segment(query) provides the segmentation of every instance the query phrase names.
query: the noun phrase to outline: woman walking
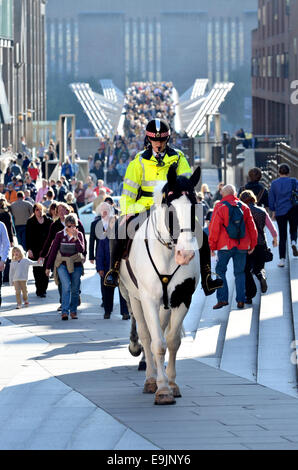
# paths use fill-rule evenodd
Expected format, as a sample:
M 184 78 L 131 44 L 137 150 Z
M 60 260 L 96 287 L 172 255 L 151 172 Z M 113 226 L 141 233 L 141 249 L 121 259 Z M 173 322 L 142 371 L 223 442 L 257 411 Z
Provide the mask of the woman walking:
M 298 192 L 298 182 L 296 178 L 290 178 L 290 167 L 286 164 L 281 164 L 279 167 L 279 178 L 273 181 L 269 193 L 269 207 L 272 212 L 272 219 L 277 221 L 279 232 L 279 254 L 280 260 L 278 266 L 285 267 L 286 255 L 287 229 L 289 222 L 291 245 L 294 257 L 298 256 L 297 239 L 298 215 L 298 204 L 292 200 L 292 195 L 293 191 Z
M 35 203 L 33 207 L 33 214 L 28 220 L 26 226 L 26 243 L 29 259 L 36 261 L 40 259 L 40 254 L 49 232 L 50 227 L 52 223 L 52 219 L 44 214 L 45 209 L 43 205 L 39 203 Z M 35 281 L 36 291 L 36 295 L 43 298 L 46 297 L 46 292 L 49 280 L 45 273 L 45 265 L 44 263 L 39 266 L 33 266 L 33 273 Z
M 78 219 L 76 214 L 70 214 L 65 217 L 65 228 L 56 234 L 55 238 L 51 247 L 46 266 L 46 275 L 50 276 L 50 271 L 54 269 L 54 277 L 58 285 L 57 273 L 61 284 L 61 300 L 62 320 L 68 320 L 69 313 L 72 319 L 77 319 L 77 309 L 79 302 L 79 297 L 81 278 L 83 271 L 83 266 L 85 246 L 83 234 L 78 229 Z
M 252 190 L 245 190 L 240 195 L 240 200 L 246 204 L 247 204 L 251 211 L 258 233 L 258 237 L 257 244 L 252 254 L 248 254 L 246 260 L 245 275 L 246 273 L 246 298 L 245 303 L 250 304 L 252 303 L 252 298 L 256 296 L 257 290 L 253 277 L 253 273 L 260 282 L 261 292 L 264 293 L 267 291 L 267 284 L 265 270 L 265 260 L 266 251 L 268 250 L 265 232 L 265 227 L 268 228 L 273 238 L 273 246 L 277 248 L 277 233 L 273 224 L 268 214 L 264 208 L 257 206 L 257 198 Z

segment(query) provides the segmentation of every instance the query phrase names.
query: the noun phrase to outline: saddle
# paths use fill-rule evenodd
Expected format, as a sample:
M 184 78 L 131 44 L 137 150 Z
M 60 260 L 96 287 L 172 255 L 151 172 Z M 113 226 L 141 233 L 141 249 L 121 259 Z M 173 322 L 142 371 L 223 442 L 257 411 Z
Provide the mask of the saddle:
M 126 241 L 123 253 L 121 259 L 125 260 L 127 268 L 127 269 L 132 280 L 134 284 L 138 289 L 138 285 L 137 280 L 132 270 L 129 260 L 129 256 L 133 240 L 136 233 L 142 224 L 143 223 L 137 223 L 135 227 L 135 230 L 131 239 L 131 237 L 126 239 Z M 136 219 L 141 214 L 136 214 L 136 216 L 132 218 L 129 222 Z M 150 211 L 146 211 L 147 215 L 147 219 L 149 217 Z M 144 213 L 142 213 L 143 217 Z

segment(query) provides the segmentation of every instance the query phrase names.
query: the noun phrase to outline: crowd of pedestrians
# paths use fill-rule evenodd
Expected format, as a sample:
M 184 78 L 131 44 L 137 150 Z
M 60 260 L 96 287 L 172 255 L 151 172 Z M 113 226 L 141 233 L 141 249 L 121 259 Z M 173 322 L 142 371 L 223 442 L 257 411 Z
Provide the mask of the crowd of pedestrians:
M 29 305 L 26 286 L 29 266 L 33 265 L 33 271 L 37 297 L 45 297 L 52 272 L 58 288 L 62 319 L 77 318 L 77 308 L 80 303 L 80 282 L 88 250 L 84 228 L 78 216 L 80 208 L 90 203 L 96 215 L 91 225 L 89 244 L 89 259 L 100 277 L 104 318 L 109 319 L 113 309 L 114 289 L 104 286 L 103 280 L 109 268 L 110 260 L 108 237 L 109 228 L 118 216 L 113 197 L 121 194 L 126 170 L 135 155 L 146 147 L 145 130 L 146 124 L 150 119 L 165 117 L 172 126 L 175 114 L 172 96 L 173 86 L 171 82 L 151 83 L 136 82 L 129 87 L 125 101 L 125 136 L 115 135 L 113 140 L 106 138 L 101 140 L 94 156 L 89 156 L 89 173 L 85 181 L 77 179 L 78 166 L 68 157 L 61 167 L 58 179 L 46 179 L 46 162 L 59 159 L 59 144 L 51 140 L 47 147 L 40 141 L 36 159 L 32 158 L 23 136 L 21 142 L 22 152 L 13 156 L 3 175 L 3 181 L 0 185 L 0 305 L 2 281 L 9 282 L 15 287 L 17 308 L 21 307 L 21 292 L 25 306 Z M 297 199 L 298 186 L 297 179 L 291 177 L 288 165 L 282 164 L 279 168 L 279 178 L 273 181 L 269 192 L 261 182 L 262 172 L 259 168 L 253 168 L 248 172 L 248 183 L 237 191 L 234 185 L 219 183 L 215 194 L 211 193 L 207 183 L 203 183 L 197 195 L 197 201 L 203 206 L 204 230 L 208 237 L 211 254 L 217 256 L 216 273 L 223 282 L 223 287 L 216 290 L 217 302 L 213 308 L 218 310 L 229 303 L 229 288 L 226 278 L 228 262 L 233 259 L 236 290 L 236 300 L 238 308 L 243 308 L 245 303 L 251 304 L 257 292 L 254 275 L 260 283 L 261 293 L 267 292 L 265 263 L 272 260 L 272 254 L 268 246 L 265 231 L 266 226 L 272 236 L 273 247 L 279 245 L 279 257 L 278 268 L 286 265 L 286 248 L 288 224 L 293 255 L 298 257 L 297 238 L 298 210 Z M 125 319 L 129 318 L 126 304 L 120 293 L 121 316 Z M 181 136 L 172 132 L 171 145 L 180 148 Z M 104 236 L 100 239 L 98 235 L 98 223 Z M 278 233 L 275 228 L 273 221 L 277 221 Z M 14 247 L 14 235 L 18 244 Z M 9 256 L 9 248 L 14 249 Z
M 279 169 L 279 178 L 273 181 L 268 191 L 261 182 L 262 172 L 260 168 L 253 168 L 249 171 L 247 184 L 239 189 L 238 196 L 234 185 L 219 183 L 216 193 L 212 195 L 207 185 L 202 185 L 201 190 L 197 195 L 198 202 L 203 205 L 204 223 L 204 230 L 208 235 L 211 252 L 213 256 L 217 255 L 216 273 L 224 282 L 223 288 L 216 290 L 217 302 L 213 308 L 218 309 L 229 304 L 229 290 L 226 278 L 226 273 L 229 260 L 233 259 L 237 308 L 244 308 L 245 303 L 250 305 L 257 292 L 254 275 L 260 283 L 260 289 L 263 294 L 268 288 L 265 267 L 265 263 L 274 259 L 266 238 L 265 227 L 271 234 L 273 247 L 279 247 L 279 261 L 277 266 L 283 268 L 286 263 L 286 246 L 289 226 L 291 248 L 294 257 L 298 257 L 297 238 L 298 214 L 298 180 L 290 176 L 290 167 L 286 164 L 280 164 Z M 273 223 L 276 219 L 278 233 Z

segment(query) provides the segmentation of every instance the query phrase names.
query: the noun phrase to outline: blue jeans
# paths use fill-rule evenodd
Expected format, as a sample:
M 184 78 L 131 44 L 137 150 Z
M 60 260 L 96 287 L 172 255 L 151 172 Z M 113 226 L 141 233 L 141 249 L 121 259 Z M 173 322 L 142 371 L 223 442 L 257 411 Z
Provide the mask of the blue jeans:
M 59 277 L 61 284 L 62 291 L 61 300 L 62 314 L 77 313 L 77 308 L 79 300 L 80 282 L 83 269 L 82 266 L 75 267 L 73 273 L 69 273 L 65 265 L 61 264 L 57 269 Z
M 229 302 L 229 292 L 227 283 L 226 278 L 226 273 L 228 264 L 230 259 L 233 258 L 234 271 L 236 290 L 236 302 L 245 302 L 245 269 L 247 253 L 247 250 L 239 250 L 235 247 L 230 250 L 218 250 L 218 261 L 216 267 L 216 273 L 222 278 L 223 282 L 223 287 L 216 291 L 217 295 L 217 299 L 220 303 L 222 301 Z
M 21 245 L 24 249 L 26 252 L 26 225 L 17 225 L 15 226 L 17 239 L 18 240 L 18 244 Z

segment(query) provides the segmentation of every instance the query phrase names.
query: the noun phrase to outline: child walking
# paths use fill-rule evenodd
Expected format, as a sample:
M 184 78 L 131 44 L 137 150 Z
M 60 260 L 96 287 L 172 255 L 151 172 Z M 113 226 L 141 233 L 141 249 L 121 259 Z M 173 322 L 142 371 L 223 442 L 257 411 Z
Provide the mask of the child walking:
M 12 248 L 12 257 L 10 267 L 9 275 L 10 285 L 14 285 L 15 289 L 17 304 L 17 309 L 22 308 L 22 304 L 21 293 L 23 296 L 24 306 L 27 307 L 29 306 L 28 297 L 27 286 L 29 266 L 33 266 L 40 265 L 40 261 L 32 261 L 25 257 L 25 254 L 22 246 L 16 246 Z

